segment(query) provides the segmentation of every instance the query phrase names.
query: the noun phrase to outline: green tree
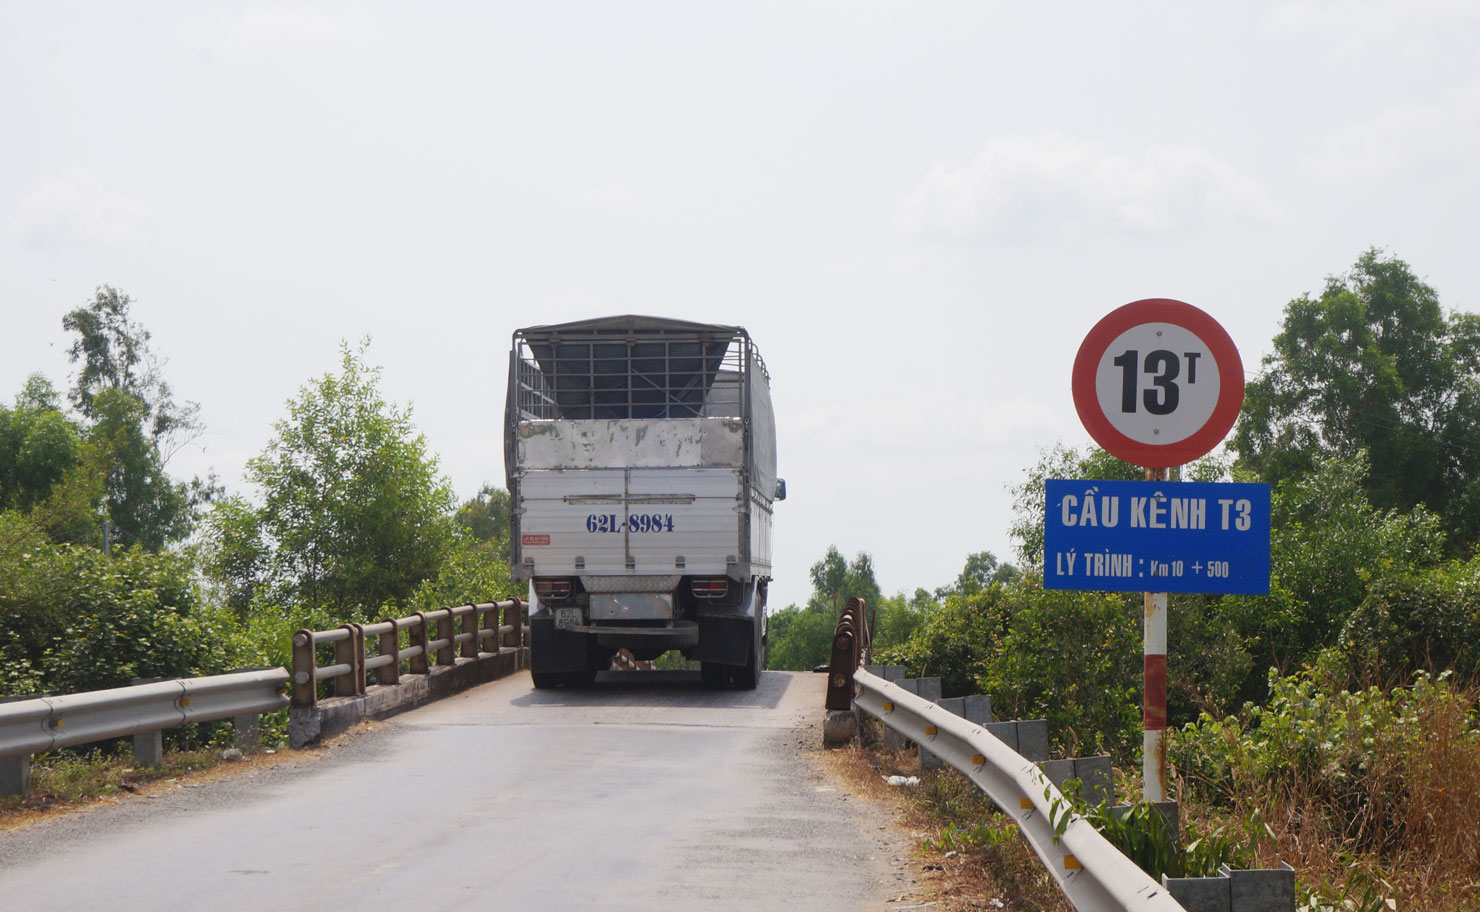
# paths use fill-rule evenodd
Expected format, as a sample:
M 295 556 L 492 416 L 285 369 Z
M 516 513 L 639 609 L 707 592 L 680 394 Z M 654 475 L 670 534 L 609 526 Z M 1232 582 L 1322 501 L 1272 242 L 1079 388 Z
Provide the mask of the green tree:
M 93 539 L 97 525 L 97 509 L 101 496 L 101 481 L 97 469 L 97 452 L 84 441 L 82 430 L 60 411 L 60 400 L 51 384 L 40 374 L 31 375 L 12 408 L 0 407 L 0 511 L 14 511 L 26 515 L 31 525 L 56 541 L 85 541 Z M 0 551 L 8 545 L 0 538 Z
M 283 606 L 329 608 L 345 616 L 370 617 L 387 603 L 402 604 L 439 573 L 455 544 L 452 490 L 411 419 L 411 409 L 386 402 L 379 390 L 379 369 L 365 363 L 366 341 L 357 352 L 341 346 L 341 370 L 308 382 L 288 404 L 288 417 L 276 423 L 274 435 L 263 452 L 248 462 L 247 479 L 261 488 L 263 503 L 254 509 L 239 500 L 221 505 L 211 516 L 209 568 L 237 605 L 263 596 Z
M 1406 511 L 1422 503 L 1446 520 L 1454 550 L 1470 545 L 1480 537 L 1480 316 L 1473 314 L 1444 315 L 1435 289 L 1415 276 L 1406 262 L 1372 249 L 1362 255 L 1348 274 L 1330 277 L 1319 297 L 1302 296 L 1288 303 L 1273 352 L 1264 359 L 1262 375 L 1248 384 L 1244 412 L 1234 438 L 1241 464 L 1272 484 L 1312 473 L 1330 457 L 1367 452 L 1371 470 L 1366 489 L 1373 506 Z
M 104 458 L 107 514 L 115 530 L 115 540 L 124 546 L 137 544 L 151 551 L 160 551 L 166 544 L 188 537 L 193 524 L 192 495 L 190 486 L 174 481 L 167 473 L 157 445 L 146 433 L 147 407 L 140 399 L 120 389 L 104 389 L 92 401 L 94 425 L 89 436 Z
M 832 635 L 838 618 L 847 600 L 856 597 L 866 599 L 872 617 L 877 618 L 884 601 L 874 574 L 871 555 L 860 551 L 850 563 L 835 546 L 830 546 L 823 558 L 810 568 L 813 592 L 805 607 L 791 606 L 771 614 L 768 623 L 767 667 L 772 669 L 804 670 L 829 661 Z
M 994 582 L 1011 582 L 1021 574 L 1012 564 L 1001 564 L 991 551 L 974 552 L 968 555 L 963 569 L 953 584 L 936 590 L 935 597 L 939 601 L 951 594 L 971 595 L 981 591 Z
M 1030 570 L 1040 570 L 1043 561 L 1045 506 L 1045 480 L 1050 479 L 1144 480 L 1144 469 L 1126 463 L 1103 450 L 1093 447 L 1083 454 L 1073 448 L 1057 445 L 1042 453 L 1036 463 L 1027 470 L 1025 479 L 1010 489 L 1013 496 L 1013 513 L 1010 531 L 1017 544 L 1018 555 L 1023 567 Z
M 498 541 L 507 544 L 510 521 L 510 500 L 508 492 L 493 485 L 485 484 L 475 497 L 464 502 L 457 510 L 454 519 L 467 530 L 472 537 L 480 541 Z
M 98 288 L 87 306 L 70 311 L 63 319 L 63 328 L 78 335 L 69 348 L 69 357 L 78 368 L 71 394 L 72 402 L 87 419 L 95 418 L 98 394 L 105 390 L 121 390 L 138 399 L 144 406 L 144 429 L 147 436 L 164 449 L 166 462 L 175 446 L 200 432 L 199 405 L 193 402 L 177 403 L 162 376 L 163 363 L 151 349 L 149 331 L 129 317 L 129 309 L 133 302 L 127 294 L 107 285 Z
M 196 403 L 176 403 L 168 385 L 162 378 L 162 363 L 149 347 L 150 333 L 129 317 L 130 298 L 113 287 L 100 286 L 89 304 L 63 316 L 63 328 L 76 334 L 68 352 L 77 369 L 70 399 L 91 426 L 90 438 L 99 450 L 104 478 L 106 510 L 120 544 L 139 544 L 152 551 L 187 537 L 193 526 L 195 510 L 219 491 L 213 480 L 195 479 L 188 484 L 174 481 L 164 469 L 171 455 L 202 430 Z

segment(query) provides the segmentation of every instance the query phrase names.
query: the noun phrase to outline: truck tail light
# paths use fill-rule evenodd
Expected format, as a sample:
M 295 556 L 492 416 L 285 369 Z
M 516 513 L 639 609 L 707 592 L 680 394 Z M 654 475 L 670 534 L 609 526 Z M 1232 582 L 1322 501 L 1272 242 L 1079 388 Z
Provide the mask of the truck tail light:
M 552 578 L 539 578 L 534 581 L 535 594 L 542 600 L 555 601 L 561 601 L 569 598 L 572 590 L 572 582 L 568 579 Z
M 719 578 L 694 579 L 691 584 L 692 593 L 696 598 L 707 599 L 721 599 L 728 595 L 729 581 L 727 577 Z

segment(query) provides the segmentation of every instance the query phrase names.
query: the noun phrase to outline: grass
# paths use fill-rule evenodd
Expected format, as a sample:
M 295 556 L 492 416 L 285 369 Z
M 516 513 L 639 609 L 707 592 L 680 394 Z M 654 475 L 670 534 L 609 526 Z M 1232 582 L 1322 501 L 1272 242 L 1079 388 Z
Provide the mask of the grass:
M 832 765 L 866 796 L 898 802 L 908 826 L 920 835 L 915 856 L 922 872 L 921 883 L 936 904 L 931 910 L 963 912 L 994 912 L 1005 909 L 1026 912 L 1068 912 L 1072 909 L 1011 818 L 1002 814 L 968 779 L 952 769 L 920 771 L 914 751 L 892 751 L 880 743 L 877 721 L 865 719 L 865 738 L 843 749 L 829 752 Z M 884 783 L 884 778 L 891 775 L 918 776 L 919 786 L 895 788 Z
M 1480 688 L 1451 686 L 1447 679 L 1421 676 L 1410 686 L 1328 694 L 1302 680 L 1281 682 L 1270 708 L 1221 721 L 1206 720 L 1184 731 L 1184 768 L 1178 777 L 1184 819 L 1200 832 L 1240 826 L 1254 818 L 1261 822 L 1249 844 L 1260 867 L 1286 862 L 1295 868 L 1302 892 L 1301 909 L 1376 912 L 1397 908 L 1460 912 L 1480 909 Z
M 165 752 L 161 766 L 155 768 L 135 767 L 130 747 L 126 742 L 112 752 L 94 751 L 79 755 L 41 755 L 33 759 L 30 792 L 26 796 L 0 797 L 0 829 L 31 820 L 39 813 L 76 807 L 143 792 L 152 784 L 172 782 L 221 764 L 220 750 L 213 748 Z

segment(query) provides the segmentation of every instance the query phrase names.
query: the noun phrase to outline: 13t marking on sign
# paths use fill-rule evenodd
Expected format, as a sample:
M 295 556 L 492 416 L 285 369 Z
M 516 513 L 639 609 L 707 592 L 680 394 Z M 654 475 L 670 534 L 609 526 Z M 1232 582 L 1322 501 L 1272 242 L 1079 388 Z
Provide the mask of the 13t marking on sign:
M 1213 449 L 1231 427 L 1243 398 L 1242 366 L 1231 338 L 1211 317 L 1189 304 L 1168 299 L 1147 299 L 1123 306 L 1100 321 L 1082 343 L 1074 365 L 1074 399 L 1079 415 L 1096 442 L 1119 458 L 1137 465 L 1157 467 L 1185 464 Z
M 1096 371 L 1096 395 L 1103 412 L 1115 430 L 1141 444 L 1172 444 L 1187 439 L 1206 423 L 1217 403 L 1221 377 L 1208 345 L 1187 329 L 1167 323 L 1148 323 L 1135 326 L 1119 335 L 1104 352 Z

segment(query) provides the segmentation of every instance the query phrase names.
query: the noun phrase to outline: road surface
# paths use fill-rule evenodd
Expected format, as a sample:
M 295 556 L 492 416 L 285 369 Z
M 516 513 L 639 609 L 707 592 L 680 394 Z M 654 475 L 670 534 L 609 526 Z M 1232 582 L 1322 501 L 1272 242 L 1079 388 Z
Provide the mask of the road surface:
M 0 904 L 7 909 L 131 910 L 464 909 L 597 910 L 874 910 L 900 895 L 902 842 L 882 810 L 847 794 L 804 755 L 819 743 L 825 676 L 766 672 L 755 691 L 706 692 L 695 672 L 607 672 L 587 691 L 534 691 L 526 673 L 496 681 L 390 720 L 311 760 L 289 762 L 0 833 Z

